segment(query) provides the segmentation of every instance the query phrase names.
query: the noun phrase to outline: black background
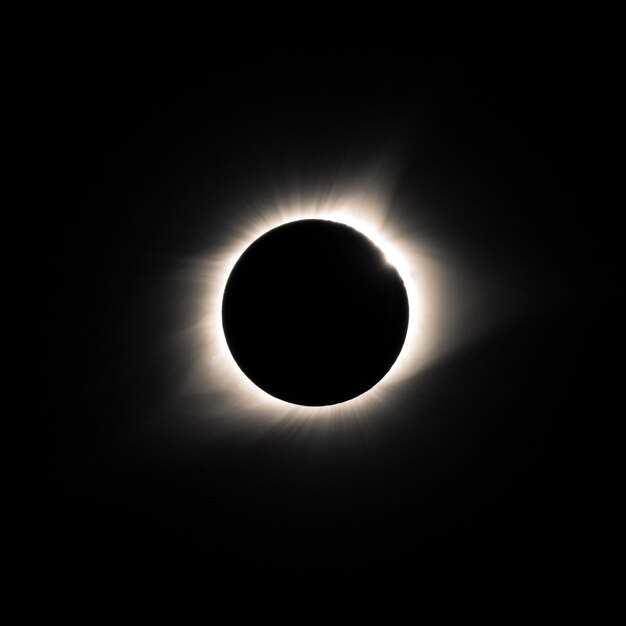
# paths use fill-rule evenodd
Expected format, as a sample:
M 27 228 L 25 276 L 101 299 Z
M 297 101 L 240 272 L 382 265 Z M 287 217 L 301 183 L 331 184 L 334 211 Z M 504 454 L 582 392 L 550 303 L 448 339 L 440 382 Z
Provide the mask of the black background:
M 618 81 L 623 60 L 610 15 L 563 12 L 554 8 L 420 11 L 413 15 L 360 8 L 348 14 L 315 6 L 285 9 L 276 15 L 143 7 L 39 13 L 15 17 L 6 57 L 9 84 L 8 153 L 22 233 L 6 232 L 7 245 L 22 243 L 13 258 L 30 303 L 23 375 L 27 385 L 16 422 L 23 427 L 12 479 L 16 530 L 8 539 L 18 587 L 18 616 L 37 610 L 86 623 L 169 623 L 247 614 L 261 618 L 286 613 L 290 620 L 355 618 L 361 614 L 392 621 L 401 612 L 436 623 L 479 616 L 506 621 L 608 610 L 619 594 L 618 535 L 620 485 L 616 410 L 606 407 L 609 363 L 602 354 L 606 340 L 604 238 L 618 208 Z M 277 430 L 211 436 L 189 426 L 170 401 L 186 363 L 165 358 L 161 343 L 176 332 L 180 305 L 168 299 L 167 278 L 185 259 L 209 254 L 223 239 L 233 203 L 289 180 L 312 186 L 396 152 L 402 162 L 394 198 L 417 213 L 430 241 L 471 268 L 498 274 L 498 288 L 512 284 L 540 306 L 520 312 L 515 325 L 497 326 L 421 373 L 377 420 L 376 429 L 340 427 L 327 436 Z

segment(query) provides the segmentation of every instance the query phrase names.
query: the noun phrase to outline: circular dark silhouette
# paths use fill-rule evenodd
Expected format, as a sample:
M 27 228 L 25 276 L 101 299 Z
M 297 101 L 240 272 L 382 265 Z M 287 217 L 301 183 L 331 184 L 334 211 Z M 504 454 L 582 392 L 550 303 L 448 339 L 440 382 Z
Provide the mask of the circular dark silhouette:
M 256 385 L 274 397 L 299 405 L 316 406 L 336 404 L 360 395 L 378 383 L 390 369 L 400 352 L 406 335 L 409 312 L 406 290 L 397 270 L 387 263 L 381 251 L 361 233 L 346 225 L 324 220 L 302 220 L 286 224 L 269 231 L 251 244 L 237 261 L 227 281 L 222 304 L 222 322 L 229 349 L 240 368 Z

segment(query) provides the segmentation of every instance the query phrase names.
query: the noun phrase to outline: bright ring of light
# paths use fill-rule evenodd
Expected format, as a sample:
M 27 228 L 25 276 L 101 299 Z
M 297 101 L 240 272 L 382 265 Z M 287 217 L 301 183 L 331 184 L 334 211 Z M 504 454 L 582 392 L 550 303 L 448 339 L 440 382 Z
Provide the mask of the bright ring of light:
M 283 203 L 262 212 L 253 219 L 239 221 L 241 229 L 220 252 L 215 253 L 202 266 L 201 279 L 207 290 L 203 299 L 199 338 L 201 345 L 200 371 L 193 376 L 195 390 L 212 394 L 212 411 L 240 416 L 248 414 L 267 419 L 302 418 L 320 419 L 346 416 L 361 417 L 377 407 L 384 407 L 392 391 L 399 391 L 398 386 L 421 368 L 427 355 L 432 322 L 427 306 L 427 293 L 430 281 L 407 224 L 395 222 L 388 206 L 371 198 L 376 196 L 370 193 L 366 195 L 352 194 L 323 201 Z M 404 345 L 395 363 L 379 383 L 358 397 L 331 406 L 311 407 L 296 405 L 277 399 L 259 388 L 242 372 L 230 353 L 222 327 L 221 308 L 223 295 L 228 278 L 236 262 L 251 243 L 268 231 L 286 223 L 303 219 L 323 219 L 348 225 L 362 233 L 376 245 L 399 273 L 405 285 L 409 302 L 409 322 Z

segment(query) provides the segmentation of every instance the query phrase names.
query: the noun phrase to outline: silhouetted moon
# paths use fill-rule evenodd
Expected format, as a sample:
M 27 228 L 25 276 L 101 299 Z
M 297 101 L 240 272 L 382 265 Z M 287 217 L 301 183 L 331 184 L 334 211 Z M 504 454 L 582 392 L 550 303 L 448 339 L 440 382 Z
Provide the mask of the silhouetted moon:
M 259 387 L 274 397 L 299 405 L 320 406 L 339 403 L 363 394 L 377 384 L 389 370 L 401 351 L 408 327 L 409 309 L 405 286 L 397 270 L 386 261 L 381 251 L 365 235 L 346 225 L 325 220 L 307 219 L 288 223 L 268 231 L 249 246 L 236 263 L 227 281 L 222 302 L 222 323 L 228 347 L 242 372 Z

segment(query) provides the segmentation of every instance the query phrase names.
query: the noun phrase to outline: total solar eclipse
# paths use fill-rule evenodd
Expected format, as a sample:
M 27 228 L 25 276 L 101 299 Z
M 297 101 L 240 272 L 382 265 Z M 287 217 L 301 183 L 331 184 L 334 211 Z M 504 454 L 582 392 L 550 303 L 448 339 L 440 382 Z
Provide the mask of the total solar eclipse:
M 359 396 L 375 386 L 391 368 L 400 353 L 406 337 L 409 319 L 409 303 L 403 280 L 378 247 L 362 233 L 342 223 L 318 219 L 305 219 L 284 224 L 267 232 L 252 243 L 237 260 L 226 283 L 222 303 L 222 324 L 228 348 L 240 369 L 258 387 L 274 397 L 296 405 L 321 406 L 337 404 Z

